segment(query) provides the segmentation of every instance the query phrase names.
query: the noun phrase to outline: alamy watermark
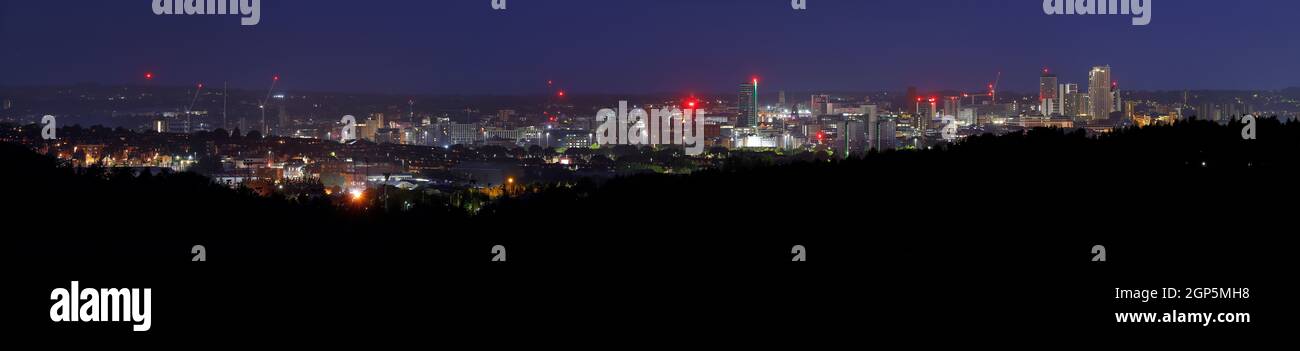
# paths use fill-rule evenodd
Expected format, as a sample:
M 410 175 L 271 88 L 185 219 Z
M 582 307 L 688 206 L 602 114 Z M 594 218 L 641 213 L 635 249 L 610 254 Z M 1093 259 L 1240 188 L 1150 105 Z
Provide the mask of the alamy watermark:
M 701 109 L 689 109 L 683 110 L 676 108 L 653 109 L 648 112 L 640 108 L 629 110 L 627 101 L 619 101 L 619 110 L 603 109 L 596 114 L 596 121 L 601 122 L 595 134 L 598 144 L 605 145 L 611 144 L 628 145 L 683 145 L 686 149 L 686 154 L 692 156 L 702 154 L 704 149 L 704 127 L 705 111 Z
M 152 10 L 155 15 L 243 15 L 240 21 L 241 25 L 252 26 L 260 23 L 260 0 L 152 0 Z
M 42 127 L 41 132 L 41 136 L 43 140 L 57 140 L 57 124 L 56 117 L 51 115 L 44 115 L 41 120 L 40 123 Z
M 1241 132 L 1241 136 L 1243 140 L 1257 140 L 1257 134 L 1256 117 L 1252 115 L 1246 115 L 1241 118 L 1241 122 L 1244 124 L 1243 128 Z
M 93 289 L 80 289 L 78 281 L 70 281 L 70 289 L 58 288 L 51 291 L 50 300 L 55 301 L 49 312 L 49 319 L 54 322 L 135 322 L 131 330 L 139 332 L 148 331 L 151 327 L 151 288 Z
M 1043 10 L 1048 15 L 1130 15 L 1135 16 L 1132 20 L 1132 25 L 1143 26 L 1150 24 L 1152 15 L 1152 0 L 1043 0 Z
M 493 10 L 506 10 L 508 6 L 507 5 L 507 0 L 490 0 L 490 5 Z M 791 8 L 795 10 L 807 10 L 807 0 L 790 0 Z
M 341 129 L 340 142 L 345 143 L 358 139 L 357 132 L 356 133 L 357 122 L 355 117 L 351 115 L 344 115 L 340 122 L 343 125 Z

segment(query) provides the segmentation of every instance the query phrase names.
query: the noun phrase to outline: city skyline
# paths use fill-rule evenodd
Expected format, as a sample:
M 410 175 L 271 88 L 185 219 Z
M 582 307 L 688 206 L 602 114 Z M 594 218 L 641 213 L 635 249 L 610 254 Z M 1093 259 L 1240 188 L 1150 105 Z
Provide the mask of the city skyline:
M 154 16 L 145 5 L 88 3 L 66 9 L 49 2 L 8 2 L 0 13 L 0 36 L 11 49 L 0 55 L 11 69 L 0 86 L 51 85 L 90 82 L 109 84 L 140 83 L 146 71 L 158 74 L 152 84 L 187 85 L 197 82 L 230 82 L 232 87 L 254 89 L 272 75 L 285 75 L 285 90 L 426 94 L 527 95 L 543 93 L 542 81 L 552 80 L 574 94 L 679 92 L 734 93 L 736 80 L 758 75 L 772 91 L 890 91 L 913 85 L 927 91 L 975 89 L 1003 74 L 1001 91 L 1035 92 L 1038 67 L 1051 67 L 1064 82 L 1082 82 L 1091 66 L 1121 66 L 1125 90 L 1275 90 L 1297 85 L 1300 75 L 1288 68 L 1300 59 L 1297 47 L 1276 45 L 1291 39 L 1286 8 L 1300 9 L 1296 3 L 1264 0 L 1236 2 L 1192 1 L 1156 5 L 1156 21 L 1147 26 L 1129 26 L 1127 18 L 1045 16 L 1038 0 L 973 3 L 944 0 L 923 9 L 903 1 L 869 2 L 813 1 L 805 14 L 781 3 L 691 2 L 624 2 L 568 1 L 539 5 L 520 3 L 496 13 L 484 3 L 471 1 L 451 4 L 401 3 L 389 6 L 357 7 L 344 2 L 313 2 L 311 6 L 267 2 L 259 26 L 244 27 L 223 18 Z M 591 32 L 600 18 L 628 18 Z M 650 29 L 652 23 L 666 18 L 682 25 Z M 1251 22 L 1215 20 L 1235 15 L 1251 17 Z M 1074 44 L 1084 41 L 1095 43 L 1084 51 Z
M 437 346 L 464 335 L 477 345 L 519 340 L 533 348 L 556 340 L 617 347 L 652 342 L 694 346 L 714 335 L 719 343 L 793 341 L 799 349 L 939 340 L 961 346 L 1010 343 L 1136 345 L 1118 338 L 1195 342 L 1216 336 L 1234 342 L 1291 334 L 1285 319 L 1290 244 L 1271 241 L 1273 228 L 1288 228 L 1297 188 L 1300 161 L 1300 46 L 1295 44 L 1297 0 L 0 0 L 0 181 L 6 188 L 8 284 L 10 333 L 41 344 L 288 340 Z

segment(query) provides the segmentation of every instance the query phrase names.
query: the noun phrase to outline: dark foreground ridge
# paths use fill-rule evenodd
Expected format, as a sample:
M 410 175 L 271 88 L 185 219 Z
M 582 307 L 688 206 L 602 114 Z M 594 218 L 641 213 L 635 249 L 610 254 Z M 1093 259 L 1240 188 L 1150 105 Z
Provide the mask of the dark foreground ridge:
M 114 326 L 71 326 L 47 322 L 49 291 L 79 279 L 87 286 L 154 287 L 154 335 L 204 335 L 215 332 L 266 333 L 391 332 L 410 336 L 471 330 L 484 325 L 545 334 L 547 316 L 573 315 L 582 329 L 637 334 L 638 326 L 666 317 L 687 330 L 722 323 L 782 332 L 863 333 L 891 339 L 938 331 L 973 336 L 992 330 L 1009 330 L 1065 339 L 1099 330 L 1122 337 L 1170 333 L 1233 337 L 1266 334 L 1293 305 L 1279 298 L 1286 274 L 1300 159 L 1300 124 L 1261 119 L 1256 140 L 1242 140 L 1241 125 L 1191 121 L 1090 137 L 1079 131 L 1039 129 L 1020 134 L 973 137 L 944 149 L 882 153 L 844 160 L 814 157 L 804 160 L 733 157 L 723 168 L 682 175 L 643 174 L 596 182 L 581 182 L 499 199 L 472 215 L 449 206 L 402 212 L 340 208 L 324 200 L 265 197 L 216 185 L 197 173 L 137 175 L 100 169 L 71 169 L 19 145 L 0 145 L 0 156 L 9 165 L 0 182 L 10 187 L 6 256 L 21 271 L 8 291 L 21 306 L 15 313 L 33 332 L 70 333 L 86 327 L 106 334 L 129 333 Z M 1256 312 L 1257 323 L 1206 328 L 1116 325 L 1111 312 L 1165 311 L 1165 305 L 1120 305 L 1111 298 L 1116 287 L 1249 287 L 1262 293 L 1248 302 L 1218 302 L 1182 307 L 1220 312 Z M 392 291 L 421 288 L 424 303 L 385 308 Z M 208 249 L 208 262 L 192 262 L 190 248 L 200 243 Z M 1089 262 L 1093 245 L 1106 245 L 1108 262 Z M 791 262 L 793 245 L 805 247 L 807 262 Z M 507 262 L 491 262 L 496 244 L 508 250 Z M 225 291 L 249 287 L 261 292 L 230 297 Z M 269 312 L 277 317 L 248 320 L 238 316 Z M 303 290 L 330 291 L 326 296 L 299 296 Z

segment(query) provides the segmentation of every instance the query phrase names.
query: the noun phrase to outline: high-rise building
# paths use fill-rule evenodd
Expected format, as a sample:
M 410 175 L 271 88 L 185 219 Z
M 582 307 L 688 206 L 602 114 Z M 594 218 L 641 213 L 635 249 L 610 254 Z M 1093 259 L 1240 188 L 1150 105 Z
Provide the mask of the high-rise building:
M 1055 74 L 1050 73 L 1050 70 L 1045 68 L 1040 79 L 1040 98 L 1039 96 L 1040 109 L 1044 116 L 1060 115 L 1063 105 L 1060 99 L 1058 79 Z
M 786 102 L 786 97 L 785 92 L 786 91 L 782 90 L 778 92 L 778 107 L 783 108 L 787 107 Z
M 880 138 L 878 107 L 875 105 L 862 105 L 863 113 L 863 117 L 866 124 L 866 138 L 867 146 L 865 151 L 871 149 L 876 144 L 876 140 Z
M 357 138 L 374 142 L 379 141 L 380 129 L 386 129 L 383 113 L 372 113 L 370 116 L 356 126 Z
M 1060 113 L 1061 115 L 1073 117 L 1081 115 L 1080 104 L 1080 94 L 1078 84 L 1070 83 L 1065 84 L 1061 84 L 1058 90 L 1060 105 Z
M 1116 107 L 1112 86 L 1112 71 L 1109 65 L 1093 67 L 1089 74 L 1089 89 L 1088 93 L 1091 106 L 1088 117 L 1092 120 L 1104 120 L 1109 118 L 1110 113 L 1116 111 Z
M 755 78 L 752 83 L 741 84 L 739 91 L 737 103 L 739 108 L 739 114 L 737 120 L 737 127 L 757 127 L 759 121 L 758 110 L 758 82 Z
M 1121 96 L 1121 91 L 1118 86 L 1118 84 L 1113 82 L 1111 90 L 1112 100 L 1112 112 L 1129 112 L 1124 109 L 1124 105 L 1123 100 Z
M 167 118 L 159 116 L 154 119 L 150 129 L 157 133 L 170 133 L 170 128 L 169 121 Z
M 289 129 L 292 127 L 290 117 L 287 111 L 287 104 L 282 101 L 278 107 L 278 127 L 280 128 L 282 135 L 290 135 L 293 133 Z
M 1199 106 L 1196 110 L 1196 114 L 1199 120 L 1203 120 L 1216 121 L 1218 118 L 1218 110 L 1213 104 L 1205 103 Z
M 878 137 L 872 140 L 872 148 L 882 151 L 892 150 L 896 148 L 897 134 L 896 130 L 897 124 L 897 119 L 893 116 L 884 116 L 877 119 L 875 126 L 876 133 Z
M 865 152 L 866 148 L 869 144 L 867 141 L 869 130 L 868 126 L 864 121 L 853 118 L 846 118 L 843 123 L 843 129 L 840 130 L 837 136 L 840 140 L 835 150 L 843 152 L 843 158 L 847 158 L 852 154 Z
M 961 109 L 961 97 L 957 96 L 950 96 L 944 98 L 944 106 L 943 113 L 944 115 L 957 116 Z
M 937 114 L 937 99 L 933 98 L 924 98 L 918 97 L 916 104 L 916 112 L 914 119 L 913 127 L 919 132 L 923 133 L 926 129 L 930 128 L 930 124 Z
M 810 103 L 810 109 L 814 117 L 825 115 L 831 113 L 827 108 L 829 101 L 829 95 L 823 95 L 812 95 Z
M 1077 95 L 1078 99 L 1078 109 L 1080 112 L 1078 116 L 1082 116 L 1092 118 L 1088 115 L 1092 112 L 1092 102 L 1090 94 L 1079 93 L 1075 95 Z

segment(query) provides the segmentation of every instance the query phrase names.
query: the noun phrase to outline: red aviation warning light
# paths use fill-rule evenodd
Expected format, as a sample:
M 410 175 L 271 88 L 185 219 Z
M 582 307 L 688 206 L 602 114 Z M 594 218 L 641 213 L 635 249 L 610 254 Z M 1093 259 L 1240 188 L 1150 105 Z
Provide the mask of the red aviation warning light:
M 145 79 L 147 80 L 151 80 L 155 77 L 154 76 L 152 72 L 146 72 L 144 76 Z
M 689 109 L 695 109 L 699 105 L 699 101 L 692 92 L 689 97 L 683 99 L 683 106 Z
M 564 90 L 561 90 L 557 92 L 558 97 L 565 97 L 566 94 Z

